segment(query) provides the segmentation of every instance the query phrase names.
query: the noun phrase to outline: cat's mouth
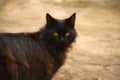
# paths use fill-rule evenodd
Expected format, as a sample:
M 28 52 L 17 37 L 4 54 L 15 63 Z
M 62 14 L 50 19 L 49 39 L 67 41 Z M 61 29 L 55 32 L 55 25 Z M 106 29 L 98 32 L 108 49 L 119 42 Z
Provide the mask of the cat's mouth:
M 58 46 L 59 47 L 64 48 L 68 46 L 68 44 L 62 41 L 61 40 L 58 44 L 57 42 Z

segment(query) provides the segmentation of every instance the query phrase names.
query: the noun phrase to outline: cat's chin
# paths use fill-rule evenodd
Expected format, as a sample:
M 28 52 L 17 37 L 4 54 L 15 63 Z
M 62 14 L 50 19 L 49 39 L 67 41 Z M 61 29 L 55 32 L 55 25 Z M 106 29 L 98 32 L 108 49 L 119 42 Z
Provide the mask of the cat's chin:
M 64 43 L 58 43 L 57 46 L 58 48 L 65 49 L 69 47 L 70 46 Z

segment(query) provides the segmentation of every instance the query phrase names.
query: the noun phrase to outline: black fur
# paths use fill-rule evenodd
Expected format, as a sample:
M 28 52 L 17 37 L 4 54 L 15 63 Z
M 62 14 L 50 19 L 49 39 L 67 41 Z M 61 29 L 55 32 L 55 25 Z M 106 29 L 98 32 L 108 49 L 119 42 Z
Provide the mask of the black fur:
M 74 29 L 75 17 L 75 12 L 71 17 L 64 20 L 58 20 L 52 17 L 48 14 L 46 14 L 46 18 L 47 22 L 44 28 L 43 28 L 39 31 L 32 33 L 1 33 L 0 36 L 0 80 L 50 80 L 60 67 L 63 65 L 66 58 L 66 54 L 65 54 L 68 49 L 75 40 L 76 36 L 76 30 Z M 69 31 L 70 35 L 69 37 L 65 37 L 65 33 Z M 53 33 L 56 32 L 60 35 L 54 37 Z

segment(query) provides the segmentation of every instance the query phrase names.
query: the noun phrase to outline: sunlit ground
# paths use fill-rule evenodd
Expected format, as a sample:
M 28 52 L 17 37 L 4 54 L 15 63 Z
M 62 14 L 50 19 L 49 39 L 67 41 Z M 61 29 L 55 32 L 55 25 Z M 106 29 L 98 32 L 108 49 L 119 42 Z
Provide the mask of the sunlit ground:
M 53 80 L 120 80 L 120 4 L 119 6 L 120 1 L 118 0 L 81 0 L 78 2 L 55 2 L 47 0 L 42 1 L 38 0 L 29 0 L 29 2 L 24 2 L 19 3 L 19 1 L 14 2 L 10 2 L 0 7 L 0 32 L 26 32 L 35 31 L 44 26 L 45 22 L 45 17 L 46 13 L 50 13 L 53 17 L 61 19 L 69 17 L 72 13 L 76 12 L 77 16 L 76 23 L 76 27 L 78 34 L 77 40 L 75 44 L 73 44 L 73 49 L 68 53 L 68 57 L 66 62 L 65 64 L 58 72 L 54 77 Z M 109 1 L 114 1 L 112 2 Z

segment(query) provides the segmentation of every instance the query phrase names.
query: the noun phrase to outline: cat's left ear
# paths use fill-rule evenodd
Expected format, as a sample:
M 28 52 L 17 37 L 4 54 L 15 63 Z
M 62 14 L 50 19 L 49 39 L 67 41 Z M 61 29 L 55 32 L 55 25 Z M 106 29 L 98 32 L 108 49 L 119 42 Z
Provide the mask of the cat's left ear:
M 73 28 L 75 24 L 76 14 L 77 13 L 73 13 L 72 17 L 71 15 L 67 20 L 66 18 L 66 23 L 72 26 Z
M 57 24 L 57 22 L 51 15 L 47 13 L 46 16 L 47 25 L 48 24 Z

